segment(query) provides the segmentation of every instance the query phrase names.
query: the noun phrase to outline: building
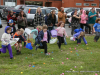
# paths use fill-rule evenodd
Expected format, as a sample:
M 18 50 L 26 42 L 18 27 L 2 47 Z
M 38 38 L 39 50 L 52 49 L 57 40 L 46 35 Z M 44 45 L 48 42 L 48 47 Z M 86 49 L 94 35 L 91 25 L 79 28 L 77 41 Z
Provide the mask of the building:
M 33 5 L 37 5 L 51 7 L 58 7 L 56 8 L 65 7 L 99 7 L 99 5 L 100 1 L 98 0 L 0 0 L 0 4 L 2 5 L 15 6 L 20 4 Z
M 65 7 L 99 7 L 99 0 L 62 0 L 62 6 Z

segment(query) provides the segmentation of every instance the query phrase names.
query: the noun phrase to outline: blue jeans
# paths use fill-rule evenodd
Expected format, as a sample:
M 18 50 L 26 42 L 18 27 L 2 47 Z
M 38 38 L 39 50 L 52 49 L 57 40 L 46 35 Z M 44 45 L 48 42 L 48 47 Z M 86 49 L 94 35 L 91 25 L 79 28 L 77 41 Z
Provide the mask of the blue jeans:
M 78 26 L 78 29 L 80 29 L 80 23 Z
M 79 39 L 75 39 L 77 40 L 77 44 L 80 43 L 81 43 L 81 38 Z
M 66 38 L 65 36 L 64 39 L 64 44 L 67 45 Z
M 35 37 L 35 45 L 34 43 L 35 47 L 38 43 L 39 45 L 38 41 L 37 37 L 36 39 Z M 40 46 L 43 46 L 41 42 L 40 41 Z

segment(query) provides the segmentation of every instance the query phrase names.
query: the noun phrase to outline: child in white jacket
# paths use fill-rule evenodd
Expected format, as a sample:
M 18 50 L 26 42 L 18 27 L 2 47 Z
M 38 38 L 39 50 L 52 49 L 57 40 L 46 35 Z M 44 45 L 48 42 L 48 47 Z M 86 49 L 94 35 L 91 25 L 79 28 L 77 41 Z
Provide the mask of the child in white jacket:
M 12 30 L 10 26 L 6 26 L 5 29 L 5 33 L 3 34 L 1 39 L 2 43 L 2 48 L 0 50 L 0 55 L 2 51 L 2 53 L 6 53 L 6 48 L 7 48 L 9 52 L 10 58 L 11 60 L 13 58 L 12 49 L 10 44 L 11 34 L 10 36 L 11 30 Z

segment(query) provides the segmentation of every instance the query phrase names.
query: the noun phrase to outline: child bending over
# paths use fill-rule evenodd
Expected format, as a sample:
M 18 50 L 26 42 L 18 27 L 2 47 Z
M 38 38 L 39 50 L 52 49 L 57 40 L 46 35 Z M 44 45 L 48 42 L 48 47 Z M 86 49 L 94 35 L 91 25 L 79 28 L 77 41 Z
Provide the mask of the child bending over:
M 77 41 L 77 44 L 81 44 L 81 40 L 82 38 L 84 42 L 87 46 L 88 45 L 86 40 L 84 36 L 85 36 L 85 32 L 81 31 L 73 35 L 74 42 L 76 38 Z

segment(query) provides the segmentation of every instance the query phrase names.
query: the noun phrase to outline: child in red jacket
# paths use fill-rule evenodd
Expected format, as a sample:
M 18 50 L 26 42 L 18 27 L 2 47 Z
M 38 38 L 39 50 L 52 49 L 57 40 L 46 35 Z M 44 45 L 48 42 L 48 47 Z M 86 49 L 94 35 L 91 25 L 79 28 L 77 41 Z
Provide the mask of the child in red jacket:
M 7 24 L 11 18 L 14 22 L 14 26 L 15 24 L 15 23 L 17 20 L 16 16 L 14 15 L 13 11 L 10 11 L 7 17 Z M 9 24 L 8 23 L 8 25 L 9 25 Z

